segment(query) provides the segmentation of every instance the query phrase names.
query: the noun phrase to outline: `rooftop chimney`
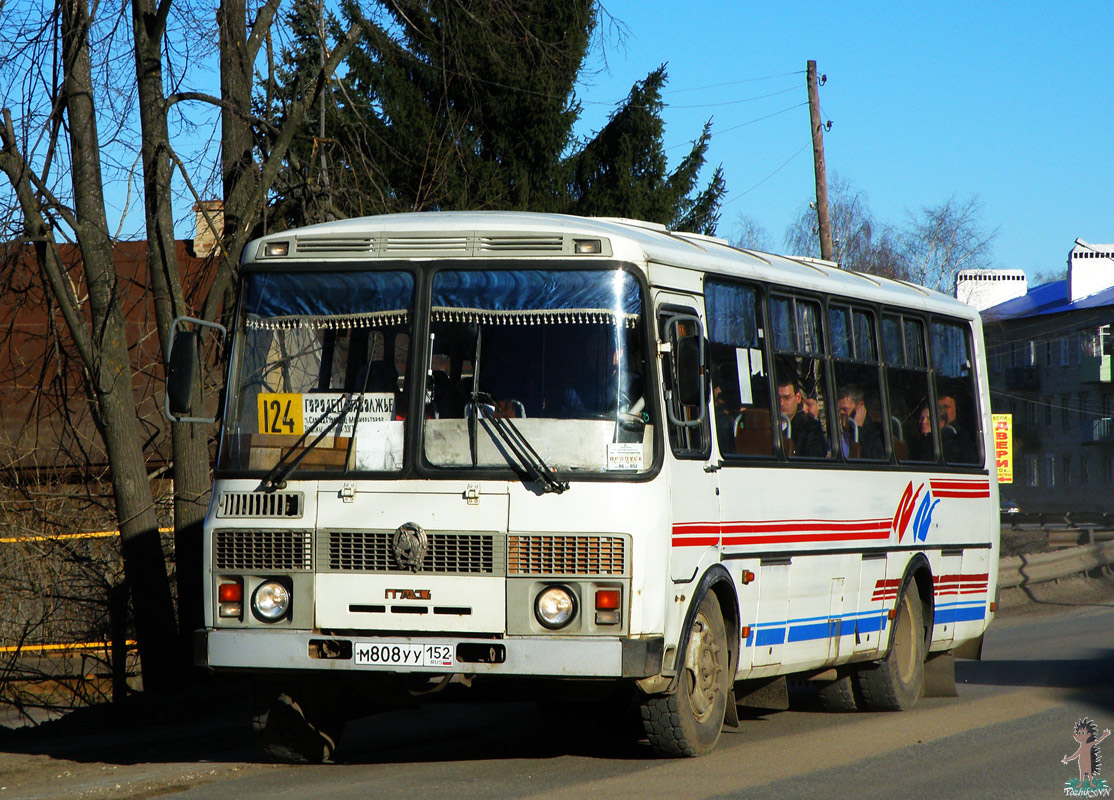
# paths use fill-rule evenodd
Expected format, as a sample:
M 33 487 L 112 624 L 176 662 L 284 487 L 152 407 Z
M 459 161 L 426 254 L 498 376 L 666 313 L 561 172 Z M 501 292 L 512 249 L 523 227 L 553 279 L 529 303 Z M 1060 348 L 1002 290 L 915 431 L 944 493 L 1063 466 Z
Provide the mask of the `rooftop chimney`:
M 1068 258 L 1068 301 L 1074 302 L 1114 286 L 1114 244 L 1092 244 L 1077 238 Z
M 223 237 L 224 219 L 223 200 L 210 200 L 197 203 L 192 207 L 195 213 L 195 234 L 193 247 L 195 256 L 204 258 L 220 250 L 220 244 Z
M 956 279 L 956 297 L 961 301 L 973 306 L 980 311 L 990 308 L 1011 299 L 1025 295 L 1027 291 L 1027 279 L 1023 270 L 968 269 L 958 271 Z

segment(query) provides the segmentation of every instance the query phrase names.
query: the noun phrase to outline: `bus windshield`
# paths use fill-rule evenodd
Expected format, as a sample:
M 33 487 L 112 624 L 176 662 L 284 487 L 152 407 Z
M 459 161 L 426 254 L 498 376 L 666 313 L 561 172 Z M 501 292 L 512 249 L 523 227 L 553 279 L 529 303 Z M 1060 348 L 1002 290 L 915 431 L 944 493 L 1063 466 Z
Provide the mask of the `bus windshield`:
M 239 340 L 233 355 L 229 397 L 218 464 L 221 469 L 284 474 L 289 471 L 398 472 L 406 465 L 407 420 L 422 419 L 422 460 L 431 469 L 492 469 L 536 473 L 527 461 L 561 472 L 629 473 L 649 469 L 653 452 L 652 405 L 646 395 L 642 303 L 636 278 L 621 269 L 579 270 L 441 270 L 430 277 L 429 340 L 412 354 L 417 274 L 406 271 L 359 271 L 251 273 L 245 276 Z M 506 440 L 507 427 L 533 452 L 524 460 Z
M 219 466 L 228 470 L 270 471 L 286 459 L 301 458 L 300 469 L 398 471 L 403 465 L 404 414 L 415 277 L 406 271 L 251 273 L 245 279 L 239 340 L 233 360 Z
M 431 412 L 426 414 L 423 442 L 426 462 L 441 467 L 505 467 L 514 457 L 496 421 L 507 418 L 545 464 L 558 471 L 641 471 L 652 462 L 652 426 L 644 379 L 649 373 L 643 361 L 642 308 L 637 281 L 627 272 L 613 269 L 570 271 L 544 270 L 445 270 L 433 276 L 431 319 Z

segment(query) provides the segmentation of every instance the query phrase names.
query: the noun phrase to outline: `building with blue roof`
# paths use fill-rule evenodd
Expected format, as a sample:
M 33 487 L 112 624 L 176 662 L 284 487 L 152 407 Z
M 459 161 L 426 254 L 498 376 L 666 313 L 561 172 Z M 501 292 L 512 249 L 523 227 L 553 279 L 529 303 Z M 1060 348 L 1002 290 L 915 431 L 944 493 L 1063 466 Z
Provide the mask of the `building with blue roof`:
M 1002 495 L 1013 499 L 1023 511 L 1061 513 L 1077 511 L 1114 513 L 1114 335 L 1114 244 L 1096 245 L 1078 239 L 1069 255 L 1066 279 L 1045 283 L 982 310 L 993 412 L 1013 414 L 1014 484 L 1001 486 Z

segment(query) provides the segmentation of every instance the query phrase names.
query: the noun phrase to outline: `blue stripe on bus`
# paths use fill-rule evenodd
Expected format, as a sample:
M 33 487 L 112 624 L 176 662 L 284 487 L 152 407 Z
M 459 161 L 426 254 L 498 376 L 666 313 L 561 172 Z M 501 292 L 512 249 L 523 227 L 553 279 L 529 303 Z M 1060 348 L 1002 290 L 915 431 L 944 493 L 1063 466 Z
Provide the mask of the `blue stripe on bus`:
M 981 604 L 970 606 L 946 607 L 939 607 L 935 610 L 934 623 L 939 624 L 967 621 L 984 620 L 986 613 L 985 604 Z
M 875 612 L 859 616 L 851 616 L 838 619 L 819 617 L 804 618 L 783 623 L 759 623 L 747 637 L 746 646 L 764 646 L 831 638 L 835 636 L 847 636 L 862 633 L 879 632 L 885 629 L 887 621 L 886 613 Z M 838 631 L 834 630 L 836 621 L 839 625 Z
M 819 617 L 804 618 L 774 623 L 758 623 L 753 627 L 746 640 L 746 646 L 767 646 L 831 638 L 836 635 L 841 637 L 856 634 L 879 633 L 885 630 L 888 622 L 887 612 L 871 612 L 858 616 L 851 616 L 838 619 Z M 978 602 L 973 604 L 955 603 L 938 605 L 935 610 L 934 624 L 943 624 L 984 619 L 986 614 L 985 602 Z M 837 620 L 839 624 L 838 634 L 833 628 Z

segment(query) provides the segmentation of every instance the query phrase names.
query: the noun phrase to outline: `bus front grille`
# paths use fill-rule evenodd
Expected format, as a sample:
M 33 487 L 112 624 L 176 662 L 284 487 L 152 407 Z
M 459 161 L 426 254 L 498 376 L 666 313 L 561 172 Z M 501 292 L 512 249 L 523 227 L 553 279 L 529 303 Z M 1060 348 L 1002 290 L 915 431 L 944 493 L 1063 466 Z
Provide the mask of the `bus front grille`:
M 308 570 L 312 568 L 312 533 L 305 531 L 217 530 L 214 536 L 214 563 L 217 570 Z
M 490 533 L 427 533 L 427 550 L 417 573 L 495 574 L 503 568 L 501 547 L 497 549 L 495 535 Z M 394 543 L 395 532 L 330 531 L 328 535 L 327 563 L 329 570 L 375 572 L 411 572 L 409 566 L 404 566 L 395 552 Z
M 625 539 L 617 536 L 531 535 L 510 535 L 508 543 L 508 575 L 595 575 L 620 576 L 625 574 Z

